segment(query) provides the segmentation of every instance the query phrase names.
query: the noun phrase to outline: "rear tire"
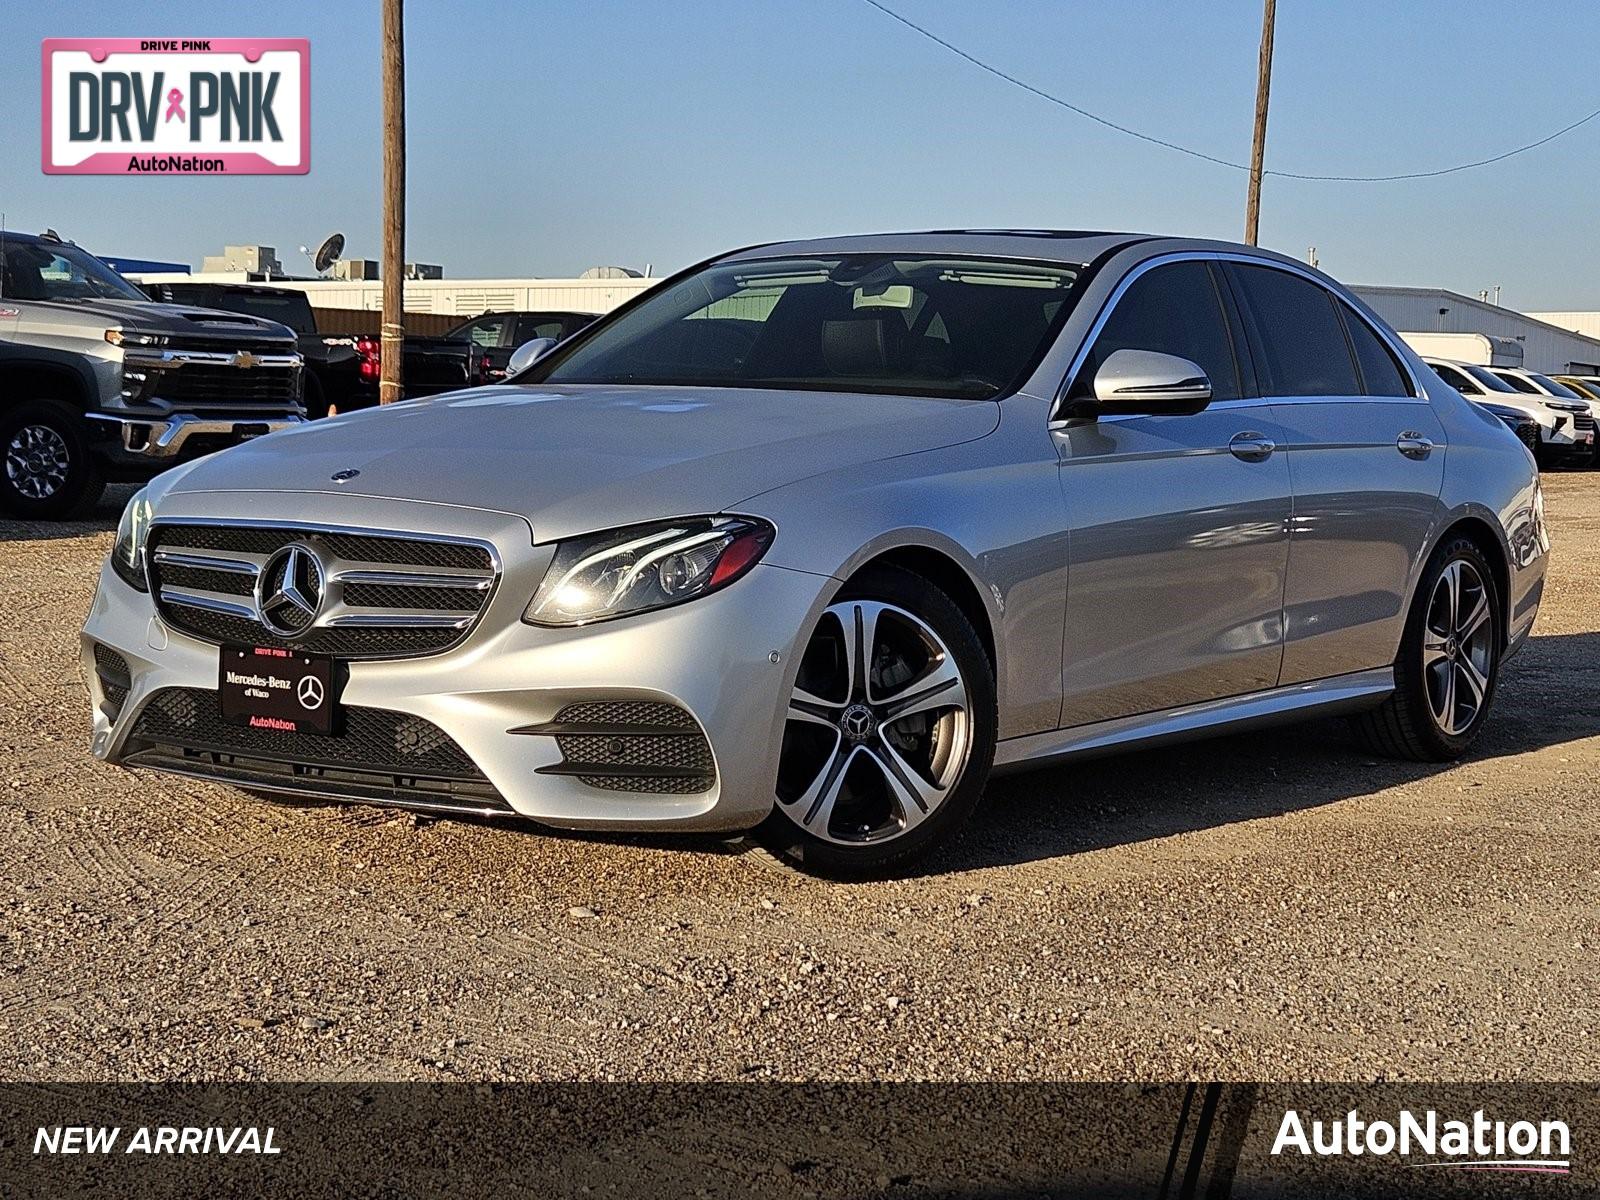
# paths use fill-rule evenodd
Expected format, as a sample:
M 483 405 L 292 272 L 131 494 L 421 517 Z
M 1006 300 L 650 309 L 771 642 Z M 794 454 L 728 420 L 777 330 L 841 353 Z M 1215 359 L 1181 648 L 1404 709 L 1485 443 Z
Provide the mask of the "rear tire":
M 983 793 L 994 755 L 997 709 L 993 668 L 969 619 L 944 592 L 903 568 L 873 568 L 846 586 L 821 617 L 802 655 L 782 746 L 775 808 L 753 835 L 779 863 L 828 877 L 850 879 L 882 878 L 901 874 L 953 835 L 969 817 Z
M 1480 731 L 1493 699 L 1502 652 L 1503 609 L 1493 568 L 1477 544 L 1465 536 L 1453 536 L 1436 550 L 1424 571 L 1409 614 L 1395 668 L 1395 690 L 1382 706 L 1352 718 L 1356 729 L 1375 751 L 1391 757 L 1434 762 L 1455 760 L 1465 754 Z
M 98 502 L 106 486 L 105 469 L 90 447 L 81 413 L 70 405 L 53 399 L 26 400 L 0 413 L 0 510 L 20 519 L 45 520 L 69 518 L 87 512 Z

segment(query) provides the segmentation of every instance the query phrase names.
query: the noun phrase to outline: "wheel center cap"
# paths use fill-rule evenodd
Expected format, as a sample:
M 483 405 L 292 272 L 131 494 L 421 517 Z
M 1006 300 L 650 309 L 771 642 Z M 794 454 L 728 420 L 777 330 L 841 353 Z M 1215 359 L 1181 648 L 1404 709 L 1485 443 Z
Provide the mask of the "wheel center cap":
M 1454 659 L 1457 656 L 1459 648 L 1457 640 L 1453 637 L 1446 640 L 1445 650 L 1447 657 Z
M 840 728 L 845 737 L 855 742 L 865 741 L 875 731 L 877 723 L 870 709 L 865 704 L 855 703 L 845 709 L 840 718 Z

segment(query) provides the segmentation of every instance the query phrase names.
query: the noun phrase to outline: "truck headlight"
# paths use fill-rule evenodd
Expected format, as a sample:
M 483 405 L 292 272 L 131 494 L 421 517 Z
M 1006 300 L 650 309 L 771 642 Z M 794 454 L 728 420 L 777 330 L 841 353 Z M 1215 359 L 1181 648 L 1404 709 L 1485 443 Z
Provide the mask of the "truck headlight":
M 115 346 L 156 347 L 167 345 L 168 340 L 167 336 L 129 331 L 118 328 L 111 328 L 104 331 L 104 340 Z
M 737 580 L 756 563 L 770 545 L 775 532 L 772 525 L 754 518 L 717 516 L 632 526 L 562 541 L 524 616 L 524 620 L 535 625 L 571 626 L 663 608 L 706 595 Z
M 120 519 L 111 556 L 111 565 L 116 574 L 130 586 L 141 592 L 148 591 L 145 570 L 145 559 L 152 509 L 147 497 L 147 489 L 140 489 L 126 506 Z

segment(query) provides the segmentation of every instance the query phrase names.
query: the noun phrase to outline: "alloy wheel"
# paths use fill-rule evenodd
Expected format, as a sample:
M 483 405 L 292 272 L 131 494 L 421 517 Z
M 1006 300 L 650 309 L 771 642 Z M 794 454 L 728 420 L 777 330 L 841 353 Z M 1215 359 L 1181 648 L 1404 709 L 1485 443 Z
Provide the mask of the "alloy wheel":
M 1469 729 L 1487 702 L 1495 648 L 1491 598 L 1486 583 L 1473 564 L 1460 558 L 1448 563 L 1435 584 L 1425 617 L 1422 644 L 1423 671 L 1430 711 L 1440 731 L 1457 737 Z
M 6 448 L 5 467 L 8 480 L 19 494 L 31 500 L 44 500 L 56 494 L 65 485 L 71 466 L 71 455 L 66 441 L 57 430 L 46 424 L 25 425 L 15 432 Z
M 965 771 L 973 745 L 972 716 L 966 680 L 945 642 L 925 621 L 905 609 L 879 601 L 853 600 L 833 604 L 824 612 L 802 658 L 788 710 L 778 781 L 779 808 L 800 828 L 822 840 L 843 845 L 882 843 L 901 836 L 925 821 L 952 793 Z

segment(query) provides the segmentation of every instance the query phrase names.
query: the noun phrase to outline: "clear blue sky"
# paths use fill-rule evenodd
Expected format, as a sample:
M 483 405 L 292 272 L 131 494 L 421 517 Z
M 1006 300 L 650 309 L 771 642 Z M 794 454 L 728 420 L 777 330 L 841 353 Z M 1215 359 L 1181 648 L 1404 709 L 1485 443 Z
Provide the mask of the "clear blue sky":
M 1126 139 L 978 72 L 856 0 L 587 0 L 410 0 L 408 7 L 410 258 L 445 263 L 448 275 L 564 275 L 601 262 L 667 271 L 731 245 L 784 237 L 899 228 L 1006 225 L 1137 229 L 1239 238 L 1245 175 Z M 196 261 L 230 241 L 275 244 L 287 266 L 297 246 L 342 229 L 351 255 L 377 257 L 380 165 L 377 3 L 41 3 L 9 6 L 0 51 L 0 204 L 13 228 L 53 227 L 98 252 Z M 1280 0 L 1267 165 L 1296 171 L 1366 173 L 1424 169 L 1497 152 L 1551 131 L 1600 105 L 1592 47 L 1600 41 L 1600 7 L 1587 0 L 1516 6 L 1479 0 Z M 1439 285 L 1469 293 L 1502 283 L 1502 302 L 1525 308 L 1600 308 L 1600 118 L 1556 143 L 1499 165 L 1431 181 L 1365 185 L 1266 180 L 1261 241 L 1296 256 L 1315 243 L 1325 269 L 1351 282 Z M 45 177 L 39 169 L 39 41 L 48 36 L 249 36 L 309 36 L 313 48 L 312 169 L 308 177 L 242 179 Z M 1120 121 L 1234 160 L 1248 158 L 1260 14 L 1259 1 L 890 0 L 900 11 L 1002 68 Z

